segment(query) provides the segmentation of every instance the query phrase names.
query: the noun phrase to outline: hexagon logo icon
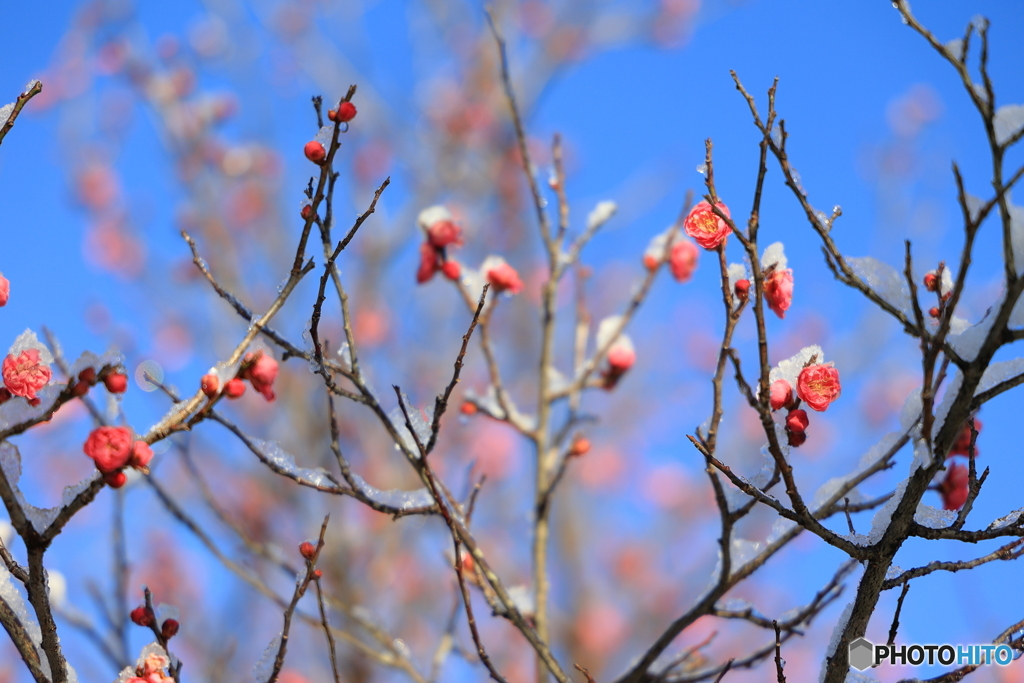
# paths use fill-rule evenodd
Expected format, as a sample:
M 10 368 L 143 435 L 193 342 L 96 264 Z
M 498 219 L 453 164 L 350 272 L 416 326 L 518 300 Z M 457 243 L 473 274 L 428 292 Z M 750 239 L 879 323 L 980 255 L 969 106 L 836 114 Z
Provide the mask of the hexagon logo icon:
M 849 660 L 851 665 L 858 670 L 862 671 L 870 667 L 874 664 L 874 647 L 872 643 L 865 638 L 861 637 L 850 643 L 849 648 Z

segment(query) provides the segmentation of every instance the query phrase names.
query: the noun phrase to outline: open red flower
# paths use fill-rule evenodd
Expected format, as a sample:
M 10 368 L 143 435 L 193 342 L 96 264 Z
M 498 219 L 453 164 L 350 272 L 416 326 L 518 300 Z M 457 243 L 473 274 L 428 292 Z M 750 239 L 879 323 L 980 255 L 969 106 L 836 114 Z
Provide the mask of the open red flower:
M 798 397 L 814 410 L 820 412 L 825 411 L 829 405 L 839 397 L 841 390 L 838 370 L 831 365 L 823 364 L 815 364 L 804 368 L 798 376 L 796 389 Z
M 9 300 L 10 288 L 10 282 L 0 272 L 0 307 L 5 306 Z
M 769 308 L 780 318 L 784 318 L 786 311 L 790 308 L 792 300 L 794 283 L 792 269 L 776 269 L 764 282 L 764 292 Z
M 127 427 L 119 427 L 104 426 L 93 429 L 83 447 L 84 453 L 95 462 L 97 469 L 105 475 L 115 473 L 128 465 L 133 455 L 133 448 L 134 440 L 132 430 Z
M 32 400 L 36 399 L 36 393 L 48 384 L 53 374 L 48 365 L 42 362 L 39 351 L 33 348 L 28 348 L 17 356 L 9 355 L 4 359 L 2 366 L 2 374 L 4 383 L 8 391 L 15 396 L 19 396 Z
M 694 239 L 702 247 L 709 250 L 715 249 L 724 242 L 732 231 L 727 222 L 715 214 L 710 204 L 706 201 L 701 201 L 692 209 L 684 221 L 684 229 L 687 235 Z M 731 217 L 729 210 L 724 204 L 719 202 L 715 205 L 726 217 Z

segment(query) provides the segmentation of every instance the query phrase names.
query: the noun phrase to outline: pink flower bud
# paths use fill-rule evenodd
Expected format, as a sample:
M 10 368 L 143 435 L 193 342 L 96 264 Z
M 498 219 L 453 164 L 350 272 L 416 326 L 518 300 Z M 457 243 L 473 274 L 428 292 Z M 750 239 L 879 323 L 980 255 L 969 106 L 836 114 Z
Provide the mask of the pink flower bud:
M 261 352 L 246 355 L 246 362 L 251 362 L 245 372 L 245 378 L 249 380 L 255 390 L 264 396 L 267 401 L 271 402 L 275 400 L 275 396 L 272 386 L 279 372 L 278 362 L 268 354 Z
M 119 489 L 125 485 L 127 478 L 126 474 L 122 471 L 117 471 L 115 472 L 103 474 L 103 479 L 107 485 L 114 489 Z
M 613 346 L 608 352 L 607 356 L 609 367 L 612 373 L 619 375 L 623 374 L 631 368 L 635 361 L 636 355 L 634 350 L 625 346 Z
M 126 392 L 128 380 L 126 375 L 121 373 L 108 373 L 103 380 L 105 386 L 110 393 L 118 394 Z
M 450 280 L 455 281 L 459 279 L 461 275 L 461 267 L 458 262 L 451 260 L 446 260 L 441 267 L 441 270 L 444 276 Z
M 17 356 L 9 355 L 4 359 L 2 366 L 2 374 L 5 386 L 10 393 L 15 396 L 20 396 L 31 400 L 36 398 L 36 393 L 48 384 L 52 376 L 49 366 L 41 361 L 39 351 L 33 348 L 25 350 Z
M 692 209 L 684 221 L 684 229 L 687 235 L 694 239 L 702 247 L 709 250 L 715 249 L 724 242 L 732 231 L 727 222 L 715 214 L 710 204 L 706 201 L 701 201 Z M 724 203 L 717 203 L 716 206 L 727 218 L 732 216 Z
M 316 164 L 321 164 L 326 158 L 326 151 L 324 147 L 320 142 L 314 140 L 307 143 L 304 147 L 304 153 L 307 159 Z
M 770 387 L 770 405 L 772 411 L 776 411 L 793 403 L 793 392 L 792 387 L 789 382 L 783 379 L 778 379 L 773 382 Z
M 240 378 L 235 378 L 230 380 L 225 384 L 224 393 L 229 399 L 236 399 L 242 396 L 245 392 L 245 384 Z
M 209 398 L 213 398 L 219 390 L 220 387 L 219 378 L 213 373 L 204 375 L 201 379 L 201 391 Z
M 829 364 L 816 364 L 803 368 L 798 377 L 796 390 L 798 397 L 808 404 L 813 410 L 820 412 L 825 411 L 829 405 L 839 397 L 841 390 L 838 370 Z
M 694 271 L 696 270 L 699 253 L 699 248 L 692 242 L 684 239 L 676 242 L 672 245 L 669 260 L 670 269 L 674 278 L 680 283 L 684 283 L 690 280 Z
M 316 553 L 316 546 L 306 540 L 305 542 L 301 543 L 299 547 L 300 554 L 307 560 L 312 560 Z
M 145 442 L 140 440 L 134 443 L 132 449 L 131 457 L 129 461 L 130 466 L 138 470 L 145 470 L 154 455 L 150 446 Z
M 4 306 L 9 302 L 10 288 L 10 282 L 0 273 L 0 307 Z
M 344 123 L 353 119 L 357 113 L 356 107 L 350 102 L 341 102 L 337 110 L 330 110 L 328 117 L 330 120 Z
M 430 225 L 427 229 L 427 239 L 434 248 L 439 249 L 452 245 L 457 246 L 462 246 L 462 231 L 460 227 L 451 220 L 439 220 Z
M 793 294 L 793 275 L 791 269 L 776 269 L 764 282 L 764 294 L 770 309 L 780 318 L 784 318 L 786 311 L 790 308 Z
M 735 295 L 739 300 L 744 301 L 748 300 L 750 285 L 750 281 L 747 279 L 739 279 L 734 286 L 734 291 Z
M 418 284 L 422 284 L 430 280 L 439 269 L 439 254 L 429 242 L 425 242 L 420 245 L 420 263 L 417 271 L 416 278 Z
M 962 508 L 967 499 L 969 491 L 969 471 L 966 466 L 954 463 L 949 467 L 946 477 L 939 486 L 939 492 L 942 498 L 944 509 L 949 510 L 958 510 Z
M 788 413 L 786 421 L 786 428 L 791 432 L 805 432 L 809 423 L 809 419 L 807 413 L 802 409 L 794 409 Z
M 83 447 L 84 453 L 95 462 L 97 469 L 104 474 L 110 474 L 122 469 L 127 466 L 131 457 L 134 439 L 131 429 L 127 427 L 119 427 L 104 426 L 93 429 Z
M 518 294 L 523 288 L 523 284 L 516 270 L 504 261 L 487 270 L 486 275 L 488 281 L 496 292 L 502 292 L 507 291 L 513 294 Z

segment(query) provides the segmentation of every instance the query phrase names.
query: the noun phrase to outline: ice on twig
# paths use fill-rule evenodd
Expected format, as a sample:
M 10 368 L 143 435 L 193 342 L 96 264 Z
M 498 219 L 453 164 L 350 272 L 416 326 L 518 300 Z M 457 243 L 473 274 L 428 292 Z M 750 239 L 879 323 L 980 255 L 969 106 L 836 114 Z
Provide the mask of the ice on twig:
M 922 526 L 933 529 L 941 529 L 949 527 L 957 518 L 957 511 L 953 510 L 942 510 L 926 504 L 920 503 L 915 513 L 914 521 Z
M 901 410 L 899 421 L 901 428 L 905 431 L 910 429 L 911 427 L 920 417 L 922 409 L 921 388 L 917 386 L 907 397 Z
M 388 417 L 402 441 L 405 448 L 416 457 L 420 454 L 416 442 L 416 438 L 425 447 L 430 439 L 433 416 L 433 406 L 424 409 L 416 408 L 404 392 L 401 395 L 408 415 L 408 420 L 415 431 L 415 438 L 406 425 L 406 416 L 402 409 L 401 405 L 395 407 L 389 412 Z M 399 448 L 398 443 L 395 448 Z
M 389 507 L 403 510 L 407 510 L 432 506 L 435 501 L 429 490 L 425 487 L 412 490 L 402 490 L 398 489 L 384 490 L 378 489 L 369 484 L 355 472 L 351 474 L 361 492 L 376 502 Z
M 983 374 L 975 393 L 980 394 L 993 388 L 999 384 L 1014 377 L 1024 374 L 1024 358 L 1017 358 L 1010 360 L 1002 361 L 990 364 Z
M 440 221 L 448 221 L 452 220 L 452 214 L 444 205 L 435 205 L 422 210 L 417 217 L 417 223 L 423 230 L 427 230 L 432 225 Z
M 1024 508 L 1020 508 L 1003 517 L 993 521 L 988 528 L 992 530 L 996 530 L 1004 528 L 1010 525 L 1015 524 L 1024 512 Z
M 844 260 L 854 273 L 863 281 L 882 299 L 905 315 L 912 316 L 912 306 L 910 298 L 909 288 L 903 275 L 893 267 L 872 257 L 849 257 Z
M 963 60 L 963 42 L 962 38 L 955 38 L 945 43 L 944 46 L 952 55 L 957 60 Z
M 761 265 L 762 269 L 766 269 L 774 264 L 777 270 L 783 270 L 787 268 L 788 262 L 784 252 L 784 246 L 782 242 L 776 242 L 769 245 L 764 251 L 761 258 Z
M 521 585 L 518 585 L 508 588 L 508 595 L 511 601 L 521 614 L 528 615 L 534 613 L 534 603 L 533 594 L 527 586 Z
M 781 379 L 786 380 L 792 386 L 796 386 L 796 380 L 800 372 L 810 361 L 812 357 L 816 357 L 816 363 L 824 363 L 824 353 L 819 345 L 810 345 L 788 359 L 782 361 L 770 371 L 769 384 Z
M 282 633 L 278 633 L 270 642 L 264 651 L 262 656 L 253 669 L 253 673 L 256 683 L 267 683 L 269 680 L 273 671 L 274 663 L 281 645 L 282 637 Z
M 334 125 L 332 124 L 322 126 L 315 137 L 315 140 L 323 145 L 325 149 L 329 149 L 333 137 Z
M 846 606 L 840 616 L 833 630 L 830 641 L 825 654 L 819 679 L 819 683 L 823 683 L 829 662 L 835 654 L 842 637 L 853 611 L 854 605 L 854 601 L 850 601 Z
M 996 142 L 1001 145 L 1024 128 L 1024 105 L 1016 104 L 1004 105 L 997 108 L 993 120 Z
M 985 203 L 981 199 L 966 192 L 964 198 L 968 214 L 972 221 L 976 221 L 980 214 L 981 209 Z
M 597 229 L 611 218 L 617 212 L 617 204 L 613 201 L 600 201 L 595 208 L 589 214 L 587 220 L 587 230 L 589 231 Z
M 88 478 L 72 486 L 66 486 L 63 491 L 60 505 L 52 508 L 39 508 L 27 502 L 22 491 L 17 486 L 21 473 L 21 457 L 17 447 L 7 442 L 0 442 L 0 467 L 3 471 L 14 491 L 16 499 L 24 511 L 26 516 L 36 531 L 42 533 L 51 525 L 63 509 L 69 504 L 83 491 L 89 487 L 94 478 Z
M 50 678 L 50 671 L 47 657 L 41 647 L 41 630 L 38 623 L 29 611 L 26 601 L 17 587 L 4 563 L 0 563 L 0 599 L 8 605 L 24 628 L 39 654 L 40 666 L 45 674 Z
M 791 531 L 796 525 L 794 521 L 779 517 L 774 523 L 766 541 L 769 545 L 774 543 Z
M 1010 216 L 1011 238 L 1011 242 L 1015 265 L 1019 273 L 1024 267 L 1024 207 L 1013 204 L 1011 201 L 1008 205 L 1008 211 Z
M 949 342 L 960 357 L 967 361 L 971 361 L 976 358 L 991 330 L 992 326 L 1005 299 L 1006 293 L 1004 290 L 979 322 L 965 329 L 959 334 L 949 336 Z

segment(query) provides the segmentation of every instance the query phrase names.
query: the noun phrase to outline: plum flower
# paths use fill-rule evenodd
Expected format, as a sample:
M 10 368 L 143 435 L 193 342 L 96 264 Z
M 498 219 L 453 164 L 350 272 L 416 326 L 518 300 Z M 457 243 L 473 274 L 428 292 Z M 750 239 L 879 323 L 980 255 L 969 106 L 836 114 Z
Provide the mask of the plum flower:
M 513 294 L 517 294 L 524 288 L 518 272 L 501 257 L 497 256 L 489 256 L 484 262 L 481 268 L 481 272 L 497 293 L 507 291 Z
M 792 269 L 775 269 L 764 282 L 764 293 L 769 307 L 781 320 L 791 305 L 794 285 Z
M 692 242 L 688 240 L 681 240 L 672 244 L 669 260 L 670 269 L 674 278 L 680 283 L 684 283 L 690 280 L 694 271 L 696 270 L 699 253 L 697 246 Z
M 726 221 L 715 214 L 710 204 L 706 201 L 700 201 L 690 212 L 684 221 L 684 229 L 687 235 L 694 239 L 703 249 L 712 250 L 723 244 L 732 230 Z M 716 203 L 716 207 L 727 217 L 731 217 L 729 210 L 723 203 Z
M 0 308 L 6 305 L 9 299 L 10 289 L 10 282 L 0 272 Z
M 52 377 L 52 373 L 47 364 L 42 362 L 39 351 L 33 347 L 23 351 L 16 357 L 10 354 L 4 359 L 2 367 L 2 374 L 5 386 L 12 395 L 23 397 L 31 401 L 36 399 L 36 392 L 46 386 Z
M 971 435 L 972 437 L 970 419 L 964 423 L 964 424 L 948 454 L 947 457 L 951 457 L 957 455 L 970 456 Z M 974 427 L 976 431 L 980 433 L 982 429 L 982 422 L 978 419 L 974 417 Z M 975 442 L 974 453 L 975 457 L 980 453 Z
M 434 223 L 427 228 L 427 238 L 429 242 L 434 248 L 439 249 L 447 247 L 451 245 L 458 246 L 462 246 L 462 231 L 460 227 L 451 220 L 442 220 Z
M 439 271 L 443 272 L 448 279 L 457 280 L 461 271 L 458 264 L 449 260 L 446 248 L 462 246 L 462 229 L 452 218 L 450 211 L 444 206 L 438 205 L 422 210 L 417 219 L 418 226 L 424 231 L 426 239 L 420 246 L 420 262 L 416 274 L 417 283 L 422 284 L 430 280 Z
M 268 402 L 275 401 L 275 395 L 272 386 L 278 374 L 279 368 L 277 361 L 270 356 L 262 352 L 246 354 L 245 362 L 251 363 L 245 371 L 245 378 L 249 380 L 255 390 L 263 395 Z
M 418 284 L 422 284 L 430 280 L 440 268 L 439 255 L 436 249 L 428 242 L 425 242 L 420 245 L 420 263 L 417 271 L 416 278 Z
M 962 508 L 968 496 L 969 484 L 969 471 L 966 466 L 959 464 L 952 464 L 948 470 L 946 477 L 939 486 L 939 492 L 942 498 L 944 509 L 949 510 L 958 510 Z
M 830 364 L 814 364 L 803 368 L 798 376 L 796 389 L 798 397 L 814 410 L 820 412 L 825 411 L 829 405 L 839 397 L 841 390 L 838 370 Z
M 117 427 L 104 426 L 93 429 L 83 447 L 85 454 L 94 461 L 98 470 L 105 475 L 119 471 L 128 465 L 133 455 L 133 445 L 134 441 L 131 429 L 127 427 Z

